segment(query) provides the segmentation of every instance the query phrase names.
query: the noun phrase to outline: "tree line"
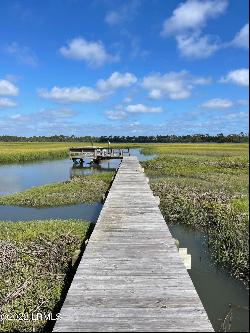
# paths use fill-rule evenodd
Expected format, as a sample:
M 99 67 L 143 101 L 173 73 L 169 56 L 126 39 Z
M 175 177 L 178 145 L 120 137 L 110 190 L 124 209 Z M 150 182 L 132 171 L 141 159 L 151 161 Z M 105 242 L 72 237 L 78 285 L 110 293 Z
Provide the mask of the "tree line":
M 242 132 L 238 134 L 233 134 L 225 135 L 222 133 L 215 135 L 204 134 L 182 135 L 167 135 L 145 136 L 102 136 L 98 137 L 90 136 L 77 136 L 73 135 L 69 136 L 64 135 L 42 136 L 34 136 L 30 137 L 18 136 L 12 136 L 4 135 L 0 136 L 0 141 L 3 142 L 85 142 L 108 143 L 106 142 L 115 143 L 247 143 L 249 139 L 249 135 Z

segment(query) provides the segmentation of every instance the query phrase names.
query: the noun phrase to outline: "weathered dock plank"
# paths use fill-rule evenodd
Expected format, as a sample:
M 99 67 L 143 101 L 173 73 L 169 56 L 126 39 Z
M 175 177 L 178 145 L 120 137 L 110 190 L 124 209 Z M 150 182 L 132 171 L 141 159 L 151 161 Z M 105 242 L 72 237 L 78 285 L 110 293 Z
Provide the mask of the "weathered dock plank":
M 136 157 L 124 157 L 93 232 L 78 268 L 60 313 L 61 317 L 57 322 L 53 332 L 126 332 L 130 331 L 147 332 L 209 332 L 213 329 L 198 295 L 181 259 L 173 239 L 158 207 L 157 202 L 149 186 L 148 182 Z

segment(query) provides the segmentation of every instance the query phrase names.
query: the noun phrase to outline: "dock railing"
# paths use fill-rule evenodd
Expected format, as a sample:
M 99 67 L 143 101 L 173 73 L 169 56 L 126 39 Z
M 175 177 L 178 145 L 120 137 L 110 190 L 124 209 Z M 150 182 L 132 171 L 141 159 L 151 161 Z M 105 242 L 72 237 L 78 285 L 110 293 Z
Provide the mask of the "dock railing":
M 100 147 L 73 147 L 69 149 L 69 156 L 72 161 L 90 159 L 94 160 L 111 159 L 121 159 L 125 156 L 130 156 L 130 149 L 128 148 L 114 148 L 108 147 L 110 148 Z

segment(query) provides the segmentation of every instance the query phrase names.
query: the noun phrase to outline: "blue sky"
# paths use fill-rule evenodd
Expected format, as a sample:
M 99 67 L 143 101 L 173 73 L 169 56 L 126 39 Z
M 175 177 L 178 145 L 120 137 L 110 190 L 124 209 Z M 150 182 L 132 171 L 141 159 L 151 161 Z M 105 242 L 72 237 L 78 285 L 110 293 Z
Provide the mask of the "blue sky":
M 55 134 L 76 135 L 138 135 L 207 133 L 211 134 L 248 132 L 248 100 L 249 70 L 248 57 L 249 45 L 248 0 L 166 0 L 95 0 L 91 1 L 77 0 L 15 0 L 0 0 L 0 134 L 15 135 L 51 135 Z

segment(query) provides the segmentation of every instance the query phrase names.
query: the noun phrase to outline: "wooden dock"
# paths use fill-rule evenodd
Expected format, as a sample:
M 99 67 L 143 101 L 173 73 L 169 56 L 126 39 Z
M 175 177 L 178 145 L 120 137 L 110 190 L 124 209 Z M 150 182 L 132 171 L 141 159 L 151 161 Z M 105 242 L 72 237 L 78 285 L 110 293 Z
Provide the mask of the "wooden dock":
M 102 160 L 117 159 L 123 159 L 124 156 L 130 156 L 130 149 L 128 148 L 115 148 L 107 147 L 109 148 L 100 147 L 96 147 L 92 146 L 94 147 L 75 147 L 69 148 L 69 158 L 75 163 L 79 162 L 83 163 L 85 159 L 91 160 L 97 163 Z
M 61 319 L 56 322 L 53 332 L 127 332 L 131 331 L 144 332 L 212 332 L 213 329 L 197 293 L 180 257 L 177 248 L 161 213 L 141 167 L 136 157 L 130 156 L 123 159 L 89 242 L 78 268 L 60 313 Z

